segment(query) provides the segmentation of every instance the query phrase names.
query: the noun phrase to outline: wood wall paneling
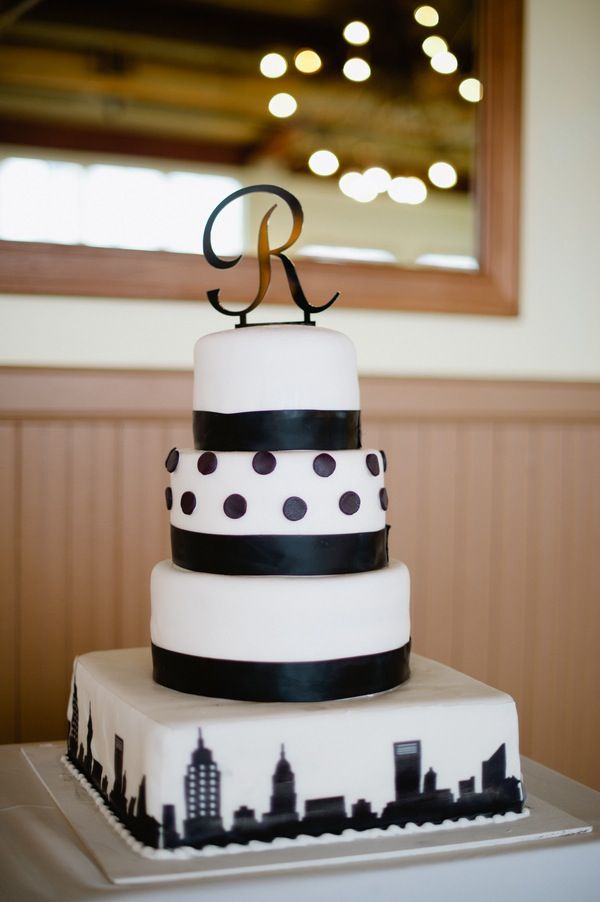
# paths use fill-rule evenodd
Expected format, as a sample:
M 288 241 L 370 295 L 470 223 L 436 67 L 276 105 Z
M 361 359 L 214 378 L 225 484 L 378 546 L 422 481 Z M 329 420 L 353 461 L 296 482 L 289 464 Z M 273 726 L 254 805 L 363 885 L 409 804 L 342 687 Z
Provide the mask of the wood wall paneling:
M 538 470 L 535 533 L 531 551 L 534 558 L 532 592 L 536 602 L 536 626 L 530 637 L 531 663 L 531 687 L 532 701 L 529 719 L 529 737 L 532 755 L 546 748 L 546 756 L 552 755 L 551 764 L 558 769 L 560 762 L 556 756 L 560 741 L 560 726 L 561 720 L 559 706 L 563 682 L 560 665 L 564 646 L 561 618 L 570 616 L 568 606 L 564 606 L 563 577 L 563 558 L 565 543 L 564 498 L 562 468 L 564 431 L 556 425 L 539 429 L 537 450 L 538 454 Z
M 363 379 L 364 445 L 386 449 L 391 553 L 411 568 L 414 648 L 512 693 L 518 703 L 523 752 L 600 789 L 597 749 L 600 743 L 600 657 L 597 652 L 600 623 L 600 386 L 587 384 Z M 170 447 L 191 445 L 191 378 L 189 373 L 8 370 L 0 370 L 0 455 L 0 549 L 2 616 L 0 691 L 2 741 L 51 739 L 65 734 L 65 710 L 73 655 L 89 650 L 148 643 L 149 577 L 152 565 L 169 554 L 163 461 Z
M 564 524 L 566 528 L 563 577 L 563 595 L 561 610 L 566 649 L 564 659 L 565 671 L 560 748 L 564 767 L 570 767 L 572 761 L 577 761 L 577 775 L 580 780 L 598 758 L 598 723 L 600 719 L 600 657 L 597 652 L 598 626 L 598 582 L 594 584 L 598 571 L 597 561 L 600 548 L 600 531 L 598 521 L 593 521 L 598 509 L 597 500 L 599 478 L 598 467 L 598 446 L 588 426 L 570 428 L 566 433 L 562 475 L 565 504 Z M 592 677 L 596 690 L 585 700 L 587 709 L 583 713 L 577 699 L 582 687 Z
M 22 475 L 20 505 L 19 565 L 21 590 L 19 611 L 20 703 L 21 739 L 30 740 L 64 731 L 65 716 L 64 699 L 68 688 L 71 621 L 70 574 L 73 550 L 68 471 L 72 454 L 70 429 L 66 423 L 55 421 L 47 423 L 25 423 L 22 427 Z
M 492 528 L 493 524 L 494 448 L 494 432 L 491 424 L 467 424 L 460 434 L 461 478 L 458 489 L 458 502 L 461 507 L 460 519 L 461 523 L 460 536 L 455 548 L 456 560 L 455 602 L 460 606 L 463 628 L 454 635 L 453 659 L 457 667 L 482 680 L 487 680 L 490 657 L 490 617 L 492 590 L 493 554 Z
M 115 529 L 118 508 L 117 443 L 114 425 L 103 422 L 75 421 L 72 426 L 72 459 L 69 476 L 73 486 L 70 496 L 72 531 L 72 547 L 70 581 L 70 641 L 72 654 L 77 655 L 98 647 L 110 647 L 118 638 L 116 628 L 120 598 L 120 585 L 117 577 L 118 545 Z
M 0 713 L 0 743 L 11 742 L 20 731 L 18 715 L 19 705 L 18 655 L 19 647 L 19 495 L 21 467 L 20 462 L 20 431 L 17 424 L 0 422 L 0 571 L 2 575 L 0 585 Z
M 495 436 L 493 483 L 494 492 L 493 559 L 488 645 L 489 666 L 488 679 L 494 685 L 500 686 L 514 696 L 518 694 L 525 700 L 527 677 L 526 643 L 530 640 L 524 630 L 524 611 L 531 600 L 527 598 L 527 577 L 529 526 L 529 494 L 531 486 L 528 469 L 530 431 L 525 424 L 498 426 Z

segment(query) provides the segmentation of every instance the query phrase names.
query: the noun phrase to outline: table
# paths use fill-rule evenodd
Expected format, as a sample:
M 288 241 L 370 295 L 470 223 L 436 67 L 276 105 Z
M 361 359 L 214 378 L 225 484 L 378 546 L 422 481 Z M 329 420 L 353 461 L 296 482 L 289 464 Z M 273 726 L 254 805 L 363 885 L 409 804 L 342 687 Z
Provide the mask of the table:
M 524 782 L 529 793 L 594 827 L 591 833 L 493 847 L 460 849 L 375 862 L 354 862 L 325 869 L 311 868 L 279 873 L 118 886 L 107 880 L 22 753 L 35 748 L 63 747 L 63 743 L 0 747 L 0 901 L 59 900 L 66 902 L 154 900 L 200 900 L 204 902 L 306 902 L 318 902 L 336 897 L 348 901 L 371 899 L 375 902 L 414 898 L 422 902 L 469 902 L 543 899 L 547 902 L 597 902 L 600 898 L 600 794 L 531 760 L 523 759 Z

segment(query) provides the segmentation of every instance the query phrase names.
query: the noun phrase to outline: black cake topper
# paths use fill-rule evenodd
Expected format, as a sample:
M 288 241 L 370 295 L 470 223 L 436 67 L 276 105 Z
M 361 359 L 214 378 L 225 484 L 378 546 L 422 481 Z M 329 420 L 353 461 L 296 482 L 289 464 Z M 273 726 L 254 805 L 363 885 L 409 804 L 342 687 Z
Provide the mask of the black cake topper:
M 261 303 L 268 289 L 271 278 L 271 256 L 277 256 L 282 262 L 294 302 L 304 313 L 303 325 L 315 325 L 309 315 L 318 313 L 330 307 L 340 296 L 337 291 L 331 299 L 321 306 L 314 306 L 310 304 L 303 290 L 293 263 L 283 252 L 296 242 L 302 229 L 303 221 L 303 211 L 298 199 L 287 190 L 276 185 L 262 184 L 239 189 L 224 199 L 212 212 L 206 224 L 203 237 L 203 253 L 209 264 L 219 269 L 227 269 L 236 265 L 241 259 L 242 255 L 230 260 L 225 260 L 216 255 L 211 245 L 211 231 L 217 216 L 231 202 L 247 194 L 262 192 L 276 195 L 285 201 L 292 213 L 293 225 L 289 238 L 280 247 L 272 248 L 269 243 L 268 228 L 269 220 L 277 205 L 272 205 L 262 218 L 259 230 L 258 243 L 259 284 L 256 296 L 243 311 L 228 311 L 219 301 L 219 288 L 207 291 L 208 300 L 215 309 L 227 316 L 239 316 L 240 320 L 236 327 L 248 326 L 246 315 Z

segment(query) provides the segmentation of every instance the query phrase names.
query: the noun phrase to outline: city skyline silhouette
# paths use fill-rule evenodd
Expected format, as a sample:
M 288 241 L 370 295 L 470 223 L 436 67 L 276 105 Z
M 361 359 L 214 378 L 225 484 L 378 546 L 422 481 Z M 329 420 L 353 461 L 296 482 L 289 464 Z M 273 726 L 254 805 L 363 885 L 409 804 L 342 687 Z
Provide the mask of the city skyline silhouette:
M 481 791 L 475 791 L 475 774 L 459 780 L 457 796 L 448 788 L 438 788 L 437 772 L 431 767 L 422 774 L 422 740 L 414 739 L 392 742 L 394 773 L 393 796 L 380 811 L 374 810 L 370 801 L 362 797 L 348 804 L 345 796 L 335 795 L 305 799 L 302 817 L 298 807 L 295 773 L 281 743 L 272 775 L 268 809 L 261 814 L 242 802 L 234 811 L 229 826 L 224 824 L 221 808 L 222 774 L 210 748 L 205 745 L 202 729 L 198 728 L 197 742 L 182 776 L 185 812 L 181 820 L 181 831 L 177 829 L 178 813 L 174 803 L 163 804 L 160 821 L 148 813 L 146 799 L 146 775 L 142 776 L 135 795 L 128 794 L 124 739 L 114 733 L 114 781 L 110 791 L 105 768 L 92 754 L 93 724 L 91 703 L 88 712 L 85 747 L 79 739 L 79 708 L 77 686 L 74 682 L 68 740 L 68 759 L 101 795 L 107 805 L 138 840 L 148 846 L 173 849 L 185 845 L 200 848 L 206 845 L 246 844 L 253 840 L 271 841 L 277 837 L 294 838 L 303 834 L 315 836 L 325 833 L 339 834 L 348 829 L 363 830 L 394 825 L 440 823 L 445 820 L 518 812 L 523 808 L 521 780 L 506 776 L 506 747 L 504 742 L 481 765 Z

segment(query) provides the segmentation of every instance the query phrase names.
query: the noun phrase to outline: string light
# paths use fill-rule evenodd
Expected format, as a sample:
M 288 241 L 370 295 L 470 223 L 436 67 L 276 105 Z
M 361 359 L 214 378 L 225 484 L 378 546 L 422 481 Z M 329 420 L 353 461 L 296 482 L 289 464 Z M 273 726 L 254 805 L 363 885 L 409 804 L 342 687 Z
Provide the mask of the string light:
M 473 103 L 479 102 L 483 96 L 483 87 L 481 83 L 478 79 L 471 77 L 463 80 L 460 84 L 458 90 L 461 97 L 466 100 Z
M 269 102 L 268 107 L 270 113 L 277 118 L 286 118 L 294 114 L 297 108 L 297 102 L 293 96 L 287 93 L 283 92 L 274 95 Z
M 343 73 L 350 81 L 361 82 L 367 80 L 371 74 L 371 69 L 368 63 L 363 58 L 354 57 L 347 60 L 343 67 Z
M 382 167 L 373 166 L 367 169 L 363 174 L 363 178 L 368 185 L 379 194 L 386 191 L 391 181 L 391 176 L 389 172 Z
M 428 170 L 428 177 L 432 184 L 441 189 L 447 189 L 453 187 L 457 182 L 457 173 L 454 167 L 450 163 L 440 161 L 431 165 Z
M 339 161 L 337 157 L 333 152 L 324 149 L 320 149 L 312 153 L 308 161 L 308 165 L 312 172 L 320 176 L 329 176 L 336 172 L 339 167 Z
M 356 46 L 361 46 L 369 42 L 370 36 L 370 31 L 368 27 L 364 22 L 356 20 L 351 22 L 346 25 L 343 31 L 343 38 L 349 43 Z
M 322 62 L 320 56 L 313 49 L 305 49 L 298 51 L 294 58 L 294 62 L 297 69 L 304 74 L 311 74 L 316 72 L 322 67 Z
M 372 189 L 361 174 L 354 171 L 343 174 L 338 183 L 341 191 L 347 196 L 354 200 L 364 203 L 371 202 L 377 196 L 377 192 Z
M 432 58 L 437 54 L 446 52 L 448 49 L 448 45 L 446 41 L 439 36 L 433 35 L 426 38 L 422 43 L 422 48 L 426 55 Z
M 268 53 L 261 59 L 259 67 L 262 75 L 268 78 L 280 78 L 287 70 L 287 63 L 284 57 L 278 53 Z
M 434 55 L 430 62 L 430 64 L 435 71 L 442 74 L 450 74 L 457 70 L 458 65 L 458 61 L 455 55 L 449 52 L 441 52 Z
M 439 13 L 431 6 L 425 5 L 417 8 L 414 12 L 414 17 L 417 23 L 425 27 L 433 27 L 439 23 Z
M 399 177 L 392 180 L 387 190 L 388 195 L 393 201 L 404 204 L 417 205 L 425 201 L 427 197 L 427 189 L 425 184 L 421 179 L 414 177 Z

